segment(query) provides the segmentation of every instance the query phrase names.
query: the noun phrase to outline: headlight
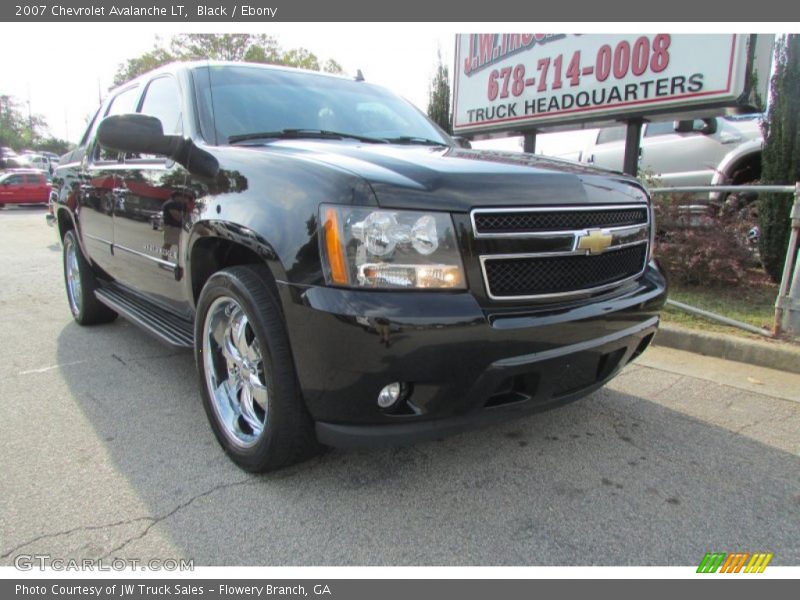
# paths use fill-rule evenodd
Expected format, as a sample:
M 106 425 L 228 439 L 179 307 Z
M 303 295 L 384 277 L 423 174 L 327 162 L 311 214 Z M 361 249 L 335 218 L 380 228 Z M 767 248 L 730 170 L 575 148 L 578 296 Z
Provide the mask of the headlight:
M 448 214 L 369 208 L 322 205 L 320 209 L 320 244 L 326 280 L 329 284 L 354 287 L 417 289 L 465 289 L 465 280 L 452 219 Z

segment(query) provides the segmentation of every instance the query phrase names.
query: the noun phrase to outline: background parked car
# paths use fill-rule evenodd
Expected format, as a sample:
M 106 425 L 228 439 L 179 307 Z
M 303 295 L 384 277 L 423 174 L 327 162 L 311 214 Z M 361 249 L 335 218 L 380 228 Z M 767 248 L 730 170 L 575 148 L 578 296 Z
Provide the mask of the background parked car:
M 654 175 L 664 186 L 687 186 L 732 184 L 737 185 L 754 181 L 760 177 L 763 138 L 760 126 L 760 114 L 735 117 L 723 117 L 682 121 L 667 121 L 647 123 L 643 128 L 639 166 L 642 171 Z M 625 125 L 599 129 L 589 146 L 582 153 L 581 160 L 598 166 L 622 171 L 625 145 Z
M 660 185 L 669 186 L 744 184 L 757 180 L 760 176 L 763 135 L 761 129 L 762 113 L 680 121 L 666 121 L 646 123 L 643 128 L 639 166 L 641 172 L 656 178 Z M 536 137 L 536 153 L 591 164 L 618 171 L 622 170 L 623 164 L 626 129 L 624 125 L 610 127 L 542 134 Z M 475 141 L 472 146 L 480 149 L 522 151 L 523 145 L 521 136 Z
M 6 169 L 15 168 L 20 166 L 19 162 L 19 158 L 15 151 L 8 147 L 2 147 L 0 150 L 0 169 Z
M 33 168 L 52 174 L 54 170 L 54 168 L 50 161 L 49 157 L 42 154 L 30 153 L 25 153 L 20 158 L 21 166 Z
M 0 175 L 0 207 L 4 207 L 8 204 L 24 204 L 47 203 L 49 199 L 51 186 L 49 175 L 39 170 L 29 169 L 14 169 Z
M 53 173 L 58 166 L 60 162 L 60 157 L 57 153 L 44 151 L 40 153 L 46 157 L 47 157 L 50 163 L 51 167 L 51 173 Z

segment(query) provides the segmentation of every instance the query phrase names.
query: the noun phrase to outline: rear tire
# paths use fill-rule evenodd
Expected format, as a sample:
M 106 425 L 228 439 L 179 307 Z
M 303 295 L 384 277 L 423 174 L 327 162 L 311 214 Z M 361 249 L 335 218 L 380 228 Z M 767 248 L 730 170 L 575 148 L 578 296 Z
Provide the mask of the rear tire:
M 217 440 L 232 460 L 245 471 L 257 472 L 275 470 L 309 458 L 319 450 L 314 431 L 313 422 L 305 407 L 297 379 L 277 290 L 268 269 L 262 265 L 245 265 L 227 268 L 212 275 L 203 287 L 198 300 L 195 328 L 195 354 L 204 409 Z
M 90 265 L 84 256 L 78 243 L 74 230 L 68 230 L 65 235 L 63 241 L 63 266 L 66 290 L 69 307 L 75 321 L 82 325 L 88 325 L 111 322 L 117 318 L 117 313 L 98 301 L 94 293 L 99 285 Z

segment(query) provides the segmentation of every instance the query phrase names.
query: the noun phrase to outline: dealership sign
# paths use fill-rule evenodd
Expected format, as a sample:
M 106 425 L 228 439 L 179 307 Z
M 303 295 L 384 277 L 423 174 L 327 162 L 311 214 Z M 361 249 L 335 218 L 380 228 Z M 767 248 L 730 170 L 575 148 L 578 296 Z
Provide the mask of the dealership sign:
M 597 122 L 703 111 L 716 112 L 731 108 L 741 111 L 762 110 L 769 73 L 774 36 L 730 34 L 660 34 L 600 34 L 461 34 L 456 37 L 454 100 L 454 129 L 456 133 L 508 133 L 532 128 L 545 129 L 583 122 Z

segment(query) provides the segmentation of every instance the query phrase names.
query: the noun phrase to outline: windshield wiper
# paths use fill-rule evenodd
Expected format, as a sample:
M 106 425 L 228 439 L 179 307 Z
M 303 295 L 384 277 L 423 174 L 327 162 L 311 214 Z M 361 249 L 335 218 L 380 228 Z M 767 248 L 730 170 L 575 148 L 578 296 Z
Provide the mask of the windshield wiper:
M 317 129 L 296 129 L 290 128 L 277 131 L 249 133 L 230 136 L 228 139 L 228 144 L 234 144 L 239 142 L 264 139 L 353 139 L 367 143 L 389 143 L 385 140 L 356 134 Z
M 385 141 L 392 144 L 424 145 L 437 146 L 450 146 L 447 143 L 422 137 L 408 136 L 399 136 L 401 137 L 385 138 Z

